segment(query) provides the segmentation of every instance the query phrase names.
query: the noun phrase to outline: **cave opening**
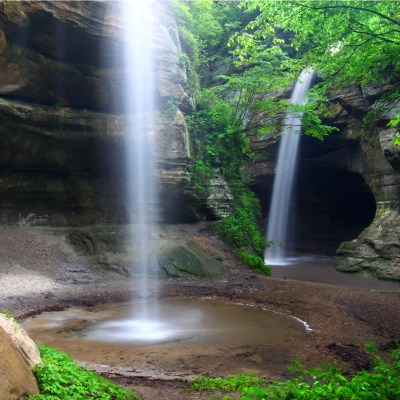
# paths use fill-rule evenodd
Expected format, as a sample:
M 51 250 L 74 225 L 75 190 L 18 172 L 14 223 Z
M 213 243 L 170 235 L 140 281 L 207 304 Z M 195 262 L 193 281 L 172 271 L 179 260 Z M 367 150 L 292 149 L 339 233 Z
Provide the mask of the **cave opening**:
M 372 221 L 375 215 L 376 207 L 375 199 L 362 175 L 357 172 L 352 172 L 340 166 L 334 164 L 302 165 L 301 159 L 297 174 L 297 181 L 290 207 L 288 246 L 287 251 L 304 254 L 316 254 L 333 256 L 341 242 L 355 239 Z M 273 176 L 264 177 L 262 184 L 258 182 L 251 188 L 261 200 L 265 227 L 270 205 L 273 182 Z
M 298 173 L 297 185 L 292 208 L 292 228 L 291 246 L 294 252 L 333 255 L 341 242 L 355 239 L 372 221 L 375 215 L 376 207 L 375 199 L 361 174 L 333 166 L 315 168 L 301 168 Z

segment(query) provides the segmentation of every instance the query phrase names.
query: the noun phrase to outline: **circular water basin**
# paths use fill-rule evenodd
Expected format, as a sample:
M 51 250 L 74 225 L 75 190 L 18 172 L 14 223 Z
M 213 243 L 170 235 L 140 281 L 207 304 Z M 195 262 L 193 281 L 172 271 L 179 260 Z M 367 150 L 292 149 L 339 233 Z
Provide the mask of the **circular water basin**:
M 73 308 L 63 311 L 45 313 L 27 320 L 23 324 L 30 336 L 39 343 L 46 343 L 71 355 L 78 361 L 99 371 L 117 372 L 127 375 L 163 377 L 188 377 L 198 374 L 210 373 L 220 375 L 248 372 L 252 372 L 264 375 L 285 375 L 287 367 L 296 354 L 297 344 L 303 342 L 307 331 L 304 324 L 294 318 L 243 305 L 229 304 L 213 300 L 192 300 L 185 299 L 154 302 L 148 305 L 149 319 L 132 317 L 135 313 L 135 304 L 124 304 L 114 305 L 107 308 Z

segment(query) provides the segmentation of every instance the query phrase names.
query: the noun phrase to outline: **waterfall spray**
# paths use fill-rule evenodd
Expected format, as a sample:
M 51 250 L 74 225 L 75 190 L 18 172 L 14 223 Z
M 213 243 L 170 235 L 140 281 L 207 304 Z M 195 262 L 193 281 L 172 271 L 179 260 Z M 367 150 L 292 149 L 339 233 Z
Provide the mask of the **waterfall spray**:
M 301 115 L 288 115 L 285 119 L 279 148 L 277 166 L 273 188 L 272 200 L 269 214 L 267 230 L 267 241 L 272 242 L 272 246 L 266 250 L 264 255 L 266 263 L 272 265 L 286 265 L 288 261 L 285 256 L 285 247 L 287 243 L 287 237 L 289 210 L 292 194 L 298 155 L 298 151 L 301 127 Z M 303 104 L 307 91 L 310 87 L 313 75 L 313 71 L 303 71 L 300 76 L 300 80 L 296 83 L 290 99 L 290 103 L 295 104 Z

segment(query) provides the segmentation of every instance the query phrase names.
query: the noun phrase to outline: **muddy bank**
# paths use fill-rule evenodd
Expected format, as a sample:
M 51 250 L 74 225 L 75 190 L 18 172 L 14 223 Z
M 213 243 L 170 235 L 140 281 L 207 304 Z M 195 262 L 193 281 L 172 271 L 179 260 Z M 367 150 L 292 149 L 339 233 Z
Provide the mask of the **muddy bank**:
M 293 316 L 307 322 L 313 331 L 304 333 L 304 340 L 292 344 L 291 353 L 297 355 L 300 361 L 309 366 L 315 366 L 326 360 L 335 360 L 350 373 L 357 369 L 368 367 L 368 356 L 363 347 L 364 342 L 376 342 L 383 352 L 388 351 L 399 338 L 400 328 L 400 295 L 391 293 L 264 277 L 252 273 L 238 261 L 220 241 L 206 232 L 195 231 L 192 235 L 193 240 L 211 254 L 218 253 L 229 267 L 228 274 L 217 279 L 205 278 L 184 278 L 164 280 L 161 284 L 159 298 L 180 299 L 207 297 L 230 303 L 240 303 Z M 0 277 L 1 288 L 0 297 L 0 308 L 10 310 L 18 317 L 23 318 L 49 310 L 64 309 L 73 306 L 92 306 L 118 303 L 136 298 L 138 291 L 135 282 L 116 272 L 92 267 L 67 244 L 61 235 L 45 235 L 32 228 L 22 227 L 4 227 L 0 235 L 1 248 Z M 116 371 L 113 376 L 143 393 L 144 398 L 170 398 L 181 399 L 212 398 L 205 395 L 189 393 L 179 385 L 152 376 L 137 378 L 123 376 Z M 231 361 L 236 363 L 241 362 L 238 358 Z M 111 371 L 102 371 L 107 375 Z

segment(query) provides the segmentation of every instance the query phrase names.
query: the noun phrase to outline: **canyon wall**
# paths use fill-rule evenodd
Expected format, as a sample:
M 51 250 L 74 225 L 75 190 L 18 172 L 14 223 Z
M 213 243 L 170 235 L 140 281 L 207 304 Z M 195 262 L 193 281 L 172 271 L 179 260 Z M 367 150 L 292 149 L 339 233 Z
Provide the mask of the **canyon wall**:
M 400 279 L 400 221 L 399 217 L 400 181 L 399 169 L 400 151 L 393 143 L 396 129 L 387 127 L 388 121 L 399 111 L 389 103 L 384 103 L 382 99 L 389 86 L 364 88 L 354 86 L 330 93 L 330 116 L 325 122 L 338 128 L 338 132 L 333 133 L 322 141 L 308 137 L 302 137 L 295 199 L 291 205 L 293 230 L 291 249 L 300 252 L 332 255 L 336 253 L 336 268 L 342 271 L 367 273 L 385 279 Z M 253 188 L 262 199 L 267 211 L 274 176 L 279 132 L 272 135 L 255 135 L 251 137 L 252 147 L 256 154 L 256 162 L 247 167 L 248 172 L 253 178 Z M 378 110 L 370 123 L 366 117 L 368 112 Z
M 66 1 L 5 1 L 0 4 L 0 223 L 9 224 L 77 227 L 102 224 L 123 224 L 131 222 L 126 203 L 125 126 L 123 99 L 126 70 L 122 55 L 124 43 L 123 26 L 118 2 Z M 388 87 L 368 88 L 351 87 L 331 94 L 332 116 L 328 122 L 338 127 L 339 131 L 321 142 L 304 136 L 301 147 L 296 200 L 293 204 L 293 249 L 300 252 L 334 254 L 337 248 L 337 269 L 349 271 L 367 271 L 382 278 L 400 279 L 399 194 L 399 150 L 391 143 L 396 130 L 385 125 L 396 111 L 380 100 Z M 182 52 L 177 24 L 166 4 L 153 2 L 152 7 L 157 28 L 153 43 L 156 56 L 156 94 L 157 108 L 154 112 L 154 126 L 160 194 L 161 220 L 165 222 L 193 222 L 207 218 L 220 218 L 230 213 L 231 195 L 225 181 L 219 176 L 211 181 L 209 199 L 198 199 L 192 186 L 188 169 L 191 162 L 190 138 L 183 113 L 191 110 L 193 105 L 185 67 L 180 60 Z M 256 161 L 247 166 L 252 188 L 261 199 L 266 216 L 274 175 L 279 131 L 272 135 L 252 135 L 251 146 L 256 155 Z M 373 122 L 365 124 L 364 118 L 370 110 L 383 110 Z
M 0 6 L 0 223 L 62 226 L 129 222 L 125 201 L 125 155 L 124 150 L 125 122 L 123 106 L 125 73 L 123 58 L 124 35 L 119 2 L 66 1 L 46 2 L 5 1 Z M 156 57 L 156 94 L 157 108 L 154 112 L 154 128 L 156 135 L 158 171 L 164 215 L 172 219 L 197 214 L 186 198 L 191 196 L 187 166 L 190 155 L 189 139 L 183 114 L 174 104 L 190 110 L 192 100 L 189 95 L 185 68 L 180 62 L 180 45 L 177 25 L 164 3 L 152 3 L 156 29 L 153 44 Z M 172 215 L 169 205 L 178 205 L 179 215 Z

